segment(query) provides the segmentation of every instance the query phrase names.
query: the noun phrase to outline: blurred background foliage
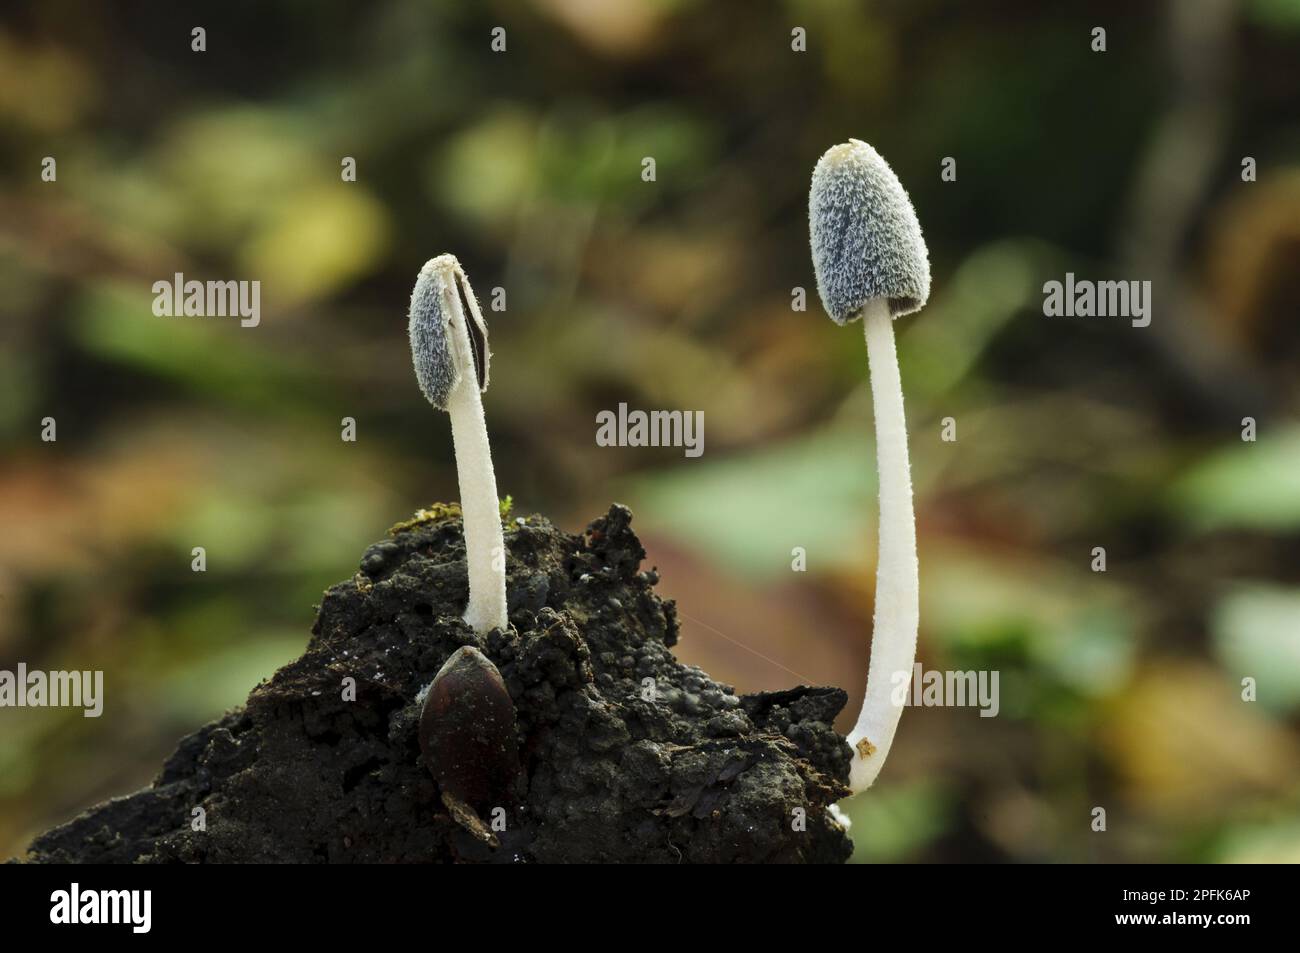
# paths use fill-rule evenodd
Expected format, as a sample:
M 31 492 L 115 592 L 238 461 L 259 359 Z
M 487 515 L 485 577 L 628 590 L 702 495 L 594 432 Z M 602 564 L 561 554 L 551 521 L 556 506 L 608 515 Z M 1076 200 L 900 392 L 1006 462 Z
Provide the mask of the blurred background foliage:
M 283 0 L 238 6 L 46 2 L 6 5 L 0 53 L 0 668 L 104 669 L 108 707 L 98 721 L 67 710 L 0 710 L 0 856 L 20 855 L 30 835 L 96 801 L 147 784 L 178 737 L 221 713 L 302 648 L 323 588 L 352 574 L 362 548 L 420 505 L 457 496 L 447 422 L 421 400 L 409 367 L 404 310 L 419 265 L 443 250 L 459 255 L 483 300 L 505 288 L 507 310 L 488 313 L 495 353 L 487 410 L 502 492 L 574 532 L 616 500 L 627 503 L 684 621 L 680 656 L 745 691 L 809 682 L 847 687 L 856 712 L 867 665 L 875 552 L 874 449 L 862 336 L 826 320 L 816 299 L 807 245 L 806 192 L 813 163 L 829 144 L 860 136 L 887 156 L 913 196 L 934 260 L 931 305 L 898 326 L 916 483 L 922 575 L 921 660 L 927 667 L 1000 670 L 1001 714 L 983 720 L 974 709 L 911 709 L 879 787 L 850 803 L 858 860 L 1300 860 L 1300 147 L 1300 1 L 1257 0 L 1130 4 L 654 0 L 356 4 Z M 1065 274 L 1154 281 L 1153 323 L 1042 317 L 1042 286 Z M 153 317 L 151 284 L 180 270 L 188 277 L 262 281 L 262 323 Z M 594 415 L 618 407 L 704 410 L 706 453 L 596 447 Z M 190 572 L 191 547 L 207 547 L 208 572 Z M 1090 571 L 1092 547 L 1107 547 L 1107 573 Z M 57 158 L 57 183 L 40 181 L 42 157 Z M 1108 809 L 1108 831 L 1090 831 L 1092 807 Z M 190 51 L 193 26 L 207 28 L 207 52 Z M 44 416 L 57 418 L 57 443 L 39 439 Z M 1107 28 L 1107 52 L 1090 50 L 1092 27 Z M 1242 157 L 1257 159 L 1258 182 L 1241 181 Z M 340 181 L 342 157 L 356 158 L 357 182 Z M 807 573 L 791 572 L 792 548 L 807 549 Z M 1258 679 L 1258 702 L 1240 700 L 1245 676 Z M 357 442 L 340 440 L 342 417 L 357 419 Z M 1258 442 L 1240 439 L 1244 416 L 1258 420 Z M 940 181 L 942 157 L 956 158 L 957 181 Z M 490 51 L 494 26 L 506 28 L 507 52 Z M 791 311 L 793 288 L 808 290 L 807 312 Z M 657 181 L 641 180 L 642 157 L 657 159 Z M 956 419 L 957 442 L 940 440 L 942 418 Z M 796 26 L 807 29 L 807 53 L 790 50 Z

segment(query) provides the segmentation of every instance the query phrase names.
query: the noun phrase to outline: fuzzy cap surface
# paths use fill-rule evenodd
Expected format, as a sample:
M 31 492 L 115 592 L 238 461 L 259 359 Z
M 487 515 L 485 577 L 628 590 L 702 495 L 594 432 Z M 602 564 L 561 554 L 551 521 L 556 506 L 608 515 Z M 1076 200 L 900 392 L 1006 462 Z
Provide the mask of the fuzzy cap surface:
M 929 297 L 930 279 L 928 253 L 912 203 L 889 164 L 870 145 L 857 139 L 831 147 L 818 161 L 813 174 L 809 200 L 810 241 L 819 294 L 826 311 L 837 324 L 843 325 L 859 318 L 863 307 L 872 300 L 887 298 L 894 318 L 921 309 Z
M 482 389 L 486 391 L 488 379 L 487 331 L 475 298 L 459 262 L 453 255 L 444 254 L 427 262 L 420 271 L 410 299 L 408 331 L 415 373 L 422 393 L 434 407 L 445 411 L 451 393 L 462 378 L 461 361 L 456 360 L 451 323 L 454 318 L 453 296 L 459 296 L 472 352 L 469 356 Z

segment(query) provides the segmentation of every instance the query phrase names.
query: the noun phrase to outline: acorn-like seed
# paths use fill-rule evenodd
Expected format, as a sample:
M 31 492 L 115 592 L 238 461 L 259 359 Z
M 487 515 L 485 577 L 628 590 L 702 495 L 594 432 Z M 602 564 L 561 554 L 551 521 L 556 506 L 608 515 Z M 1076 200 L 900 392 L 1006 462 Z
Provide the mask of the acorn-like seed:
M 481 813 L 514 801 L 514 785 L 520 770 L 516 737 L 517 727 L 515 707 L 498 669 L 479 649 L 466 645 L 452 654 L 437 673 L 424 700 L 419 727 L 419 742 L 425 758 L 449 808 L 453 800 Z

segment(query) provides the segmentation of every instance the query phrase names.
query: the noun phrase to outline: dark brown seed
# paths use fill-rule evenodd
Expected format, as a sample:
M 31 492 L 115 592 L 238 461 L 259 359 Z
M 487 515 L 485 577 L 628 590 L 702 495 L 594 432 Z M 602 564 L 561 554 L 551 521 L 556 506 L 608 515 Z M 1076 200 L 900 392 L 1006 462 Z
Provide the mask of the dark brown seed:
M 515 708 L 497 667 L 475 647 L 464 646 L 451 655 L 435 677 L 424 702 L 419 725 L 419 740 L 424 756 L 442 792 L 482 813 L 512 803 L 515 783 L 519 771 Z

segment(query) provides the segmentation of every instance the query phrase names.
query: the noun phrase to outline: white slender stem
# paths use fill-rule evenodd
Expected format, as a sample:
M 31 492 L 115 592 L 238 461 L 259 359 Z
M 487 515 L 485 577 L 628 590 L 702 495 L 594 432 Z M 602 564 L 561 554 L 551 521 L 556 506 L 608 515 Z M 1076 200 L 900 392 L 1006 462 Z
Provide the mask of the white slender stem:
M 846 740 L 854 750 L 849 787 L 856 793 L 871 786 L 889 754 L 913 672 L 919 619 L 919 575 L 904 405 L 890 310 L 884 299 L 869 303 L 863 314 L 874 409 L 879 479 L 879 535 L 873 635 L 865 699 L 855 727 Z
M 469 600 L 464 619 L 478 633 L 507 627 L 504 542 L 496 483 L 479 384 L 474 372 L 466 321 L 457 296 L 453 293 L 452 345 L 462 368 L 461 379 L 448 397 L 447 410 L 450 416 L 458 475 L 467 557 Z

